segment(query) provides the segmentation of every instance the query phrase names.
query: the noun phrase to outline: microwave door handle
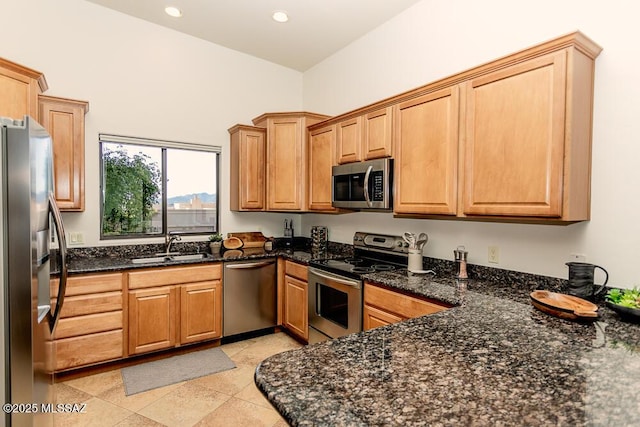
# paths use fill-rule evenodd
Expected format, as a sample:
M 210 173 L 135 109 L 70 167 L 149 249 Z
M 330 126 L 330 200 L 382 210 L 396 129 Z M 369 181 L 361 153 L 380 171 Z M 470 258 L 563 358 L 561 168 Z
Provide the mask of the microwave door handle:
M 367 169 L 365 174 L 364 181 L 364 196 L 368 207 L 372 207 L 372 203 L 369 196 L 369 185 L 370 175 L 373 168 L 374 167 L 370 165 Z

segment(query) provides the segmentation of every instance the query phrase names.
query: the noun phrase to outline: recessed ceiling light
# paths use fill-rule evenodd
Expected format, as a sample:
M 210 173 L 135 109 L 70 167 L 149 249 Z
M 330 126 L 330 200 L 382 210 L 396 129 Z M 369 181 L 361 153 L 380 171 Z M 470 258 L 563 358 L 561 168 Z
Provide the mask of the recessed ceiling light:
M 175 17 L 181 17 L 182 15 L 182 11 L 176 7 L 170 6 L 169 6 L 165 8 L 165 12 L 170 16 Z
M 289 19 L 288 14 L 284 11 L 274 11 L 271 18 L 277 22 L 283 23 L 288 21 Z

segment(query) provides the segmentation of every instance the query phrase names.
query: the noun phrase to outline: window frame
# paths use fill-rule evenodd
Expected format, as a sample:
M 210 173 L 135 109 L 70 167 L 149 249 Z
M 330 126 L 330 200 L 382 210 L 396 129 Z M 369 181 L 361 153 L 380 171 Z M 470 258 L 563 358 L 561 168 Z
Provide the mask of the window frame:
M 125 136 L 100 133 L 99 138 L 100 196 L 100 240 L 108 240 L 139 239 L 163 237 L 168 234 L 168 226 L 167 165 L 167 149 L 175 149 L 205 152 L 215 154 L 216 203 L 215 216 L 215 225 L 214 230 L 203 232 L 173 232 L 184 236 L 201 236 L 219 233 L 221 228 L 220 223 L 220 168 L 221 146 L 216 146 L 173 141 Z M 161 188 L 160 202 L 162 206 L 162 231 L 158 233 L 147 233 L 112 235 L 105 235 L 103 226 L 104 218 L 105 194 L 106 190 L 104 168 L 103 143 L 142 146 L 161 149 L 161 161 L 160 170 L 162 183 Z

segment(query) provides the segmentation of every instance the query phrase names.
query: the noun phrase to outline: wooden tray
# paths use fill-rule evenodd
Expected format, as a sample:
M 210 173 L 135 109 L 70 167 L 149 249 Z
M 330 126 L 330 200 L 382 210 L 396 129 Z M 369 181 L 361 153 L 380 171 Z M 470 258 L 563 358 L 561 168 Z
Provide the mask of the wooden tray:
M 268 240 L 261 232 L 236 232 L 232 233 L 228 233 L 228 237 L 236 237 L 242 240 L 244 244 L 243 248 L 260 248 L 264 247 L 264 243 Z
M 538 309 L 548 314 L 558 317 L 571 320 L 596 320 L 598 317 L 598 306 L 588 301 L 574 296 L 551 292 L 544 290 L 536 290 L 530 294 L 532 304 Z

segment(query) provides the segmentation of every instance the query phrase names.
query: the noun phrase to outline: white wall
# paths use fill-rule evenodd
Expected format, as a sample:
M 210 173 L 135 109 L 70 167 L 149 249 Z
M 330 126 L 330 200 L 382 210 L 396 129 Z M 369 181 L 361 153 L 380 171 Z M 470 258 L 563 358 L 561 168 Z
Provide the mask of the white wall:
M 312 225 L 328 225 L 330 240 L 349 242 L 356 230 L 396 233 L 425 231 L 431 237 L 423 253 L 428 256 L 451 259 L 457 245 L 466 245 L 471 263 L 487 265 L 487 246 L 496 245 L 500 247 L 500 264 L 496 267 L 567 278 L 567 269 L 564 265 L 571 253 L 585 253 L 587 261 L 605 266 L 611 274 L 610 283 L 625 287 L 640 285 L 636 269 L 636 252 L 640 247 L 640 193 L 638 189 L 640 148 L 637 142 L 640 134 L 640 89 L 635 83 L 640 64 L 637 41 L 640 37 L 635 3 L 631 1 L 566 0 L 562 1 L 544 0 L 521 2 L 506 0 L 487 0 L 480 2 L 465 0 L 424 0 L 402 14 L 391 20 L 305 73 L 304 78 L 304 106 L 306 110 L 337 115 L 456 73 L 578 29 L 605 48 L 596 61 L 595 98 L 593 136 L 592 221 L 566 226 L 525 225 L 443 220 L 418 220 L 394 219 L 391 214 L 357 213 L 338 216 L 307 215 L 302 217 L 302 231 L 308 234 Z
M 251 119 L 267 111 L 296 111 L 302 108 L 302 74 L 298 72 L 140 20 L 82 0 L 2 0 L 0 13 L 4 19 L 0 29 L 0 56 L 44 73 L 50 88 L 46 94 L 90 101 L 90 109 L 86 117 L 86 210 L 82 213 L 64 213 L 64 220 L 67 231 L 82 231 L 85 235 L 85 246 L 122 244 L 122 241 L 99 241 L 99 171 L 98 132 L 223 146 L 220 179 L 222 232 L 255 230 L 259 227 L 266 235 L 281 235 L 283 214 L 230 213 L 229 208 L 229 185 L 228 128 L 237 123 L 251 124 Z M 193 172 L 194 179 L 199 179 L 198 171 Z
M 566 278 L 565 262 L 570 253 L 585 253 L 589 262 L 601 264 L 611 272 L 611 283 L 620 286 L 640 285 L 635 278 L 635 251 L 640 245 L 638 218 L 640 202 L 636 185 L 640 177 L 636 159 L 640 157 L 635 138 L 640 132 L 640 92 L 633 79 L 640 66 L 636 41 L 640 37 L 633 1 L 529 1 L 487 0 L 483 2 L 424 0 L 303 74 L 79 0 L 3 0 L 0 56 L 44 72 L 50 87 L 46 94 L 88 100 L 91 108 L 86 117 L 86 212 L 63 215 L 68 231 L 84 231 L 87 246 L 110 244 L 99 240 L 99 186 L 97 133 L 102 132 L 219 145 L 223 147 L 221 178 L 221 216 L 223 232 L 261 229 L 266 235 L 282 235 L 282 219 L 294 217 L 296 233 L 308 234 L 312 225 L 328 225 L 331 240 L 349 243 L 355 230 L 395 233 L 425 231 L 431 236 L 424 255 L 452 259 L 454 247 L 464 244 L 470 252 L 470 262 L 487 265 L 487 246 L 496 244 L 500 249 L 500 267 Z M 230 213 L 228 209 L 228 135 L 226 129 L 268 111 L 305 110 L 328 114 L 343 113 L 569 32 L 578 28 L 605 48 L 596 63 L 593 151 L 592 221 L 568 226 L 521 225 L 442 220 L 394 219 L 391 214 L 357 213 L 337 216 Z

